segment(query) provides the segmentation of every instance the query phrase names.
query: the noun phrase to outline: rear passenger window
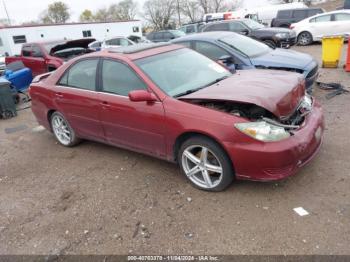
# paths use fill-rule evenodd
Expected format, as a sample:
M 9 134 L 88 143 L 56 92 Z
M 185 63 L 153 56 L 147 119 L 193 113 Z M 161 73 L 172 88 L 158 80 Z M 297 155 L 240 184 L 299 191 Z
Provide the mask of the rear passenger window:
M 136 74 L 133 70 L 126 65 L 122 63 L 115 61 L 108 60 L 104 60 L 102 70 L 102 81 L 103 91 L 115 94 L 124 96 L 128 96 L 129 92 L 133 90 L 141 90 L 139 89 L 147 90 L 147 86 Z
M 310 20 L 310 22 L 326 22 L 331 21 L 331 15 L 323 15 L 318 17 L 317 17 Z
M 98 61 L 97 59 L 87 59 L 89 60 L 85 60 L 78 62 L 68 69 L 60 80 L 59 85 L 74 87 L 82 89 L 91 90 L 95 90 L 96 84 L 96 72 Z
M 280 11 L 279 10 L 278 15 L 277 17 L 283 19 L 290 18 L 291 16 L 291 11 Z
M 335 14 L 335 21 L 350 21 L 350 14 L 342 13 L 337 13 L 339 14 Z
M 310 9 L 312 10 L 308 10 L 308 17 L 313 16 L 317 14 L 322 13 L 322 10 L 318 9 Z
M 293 17 L 296 18 L 301 19 L 307 17 L 307 10 L 295 10 L 293 13 Z

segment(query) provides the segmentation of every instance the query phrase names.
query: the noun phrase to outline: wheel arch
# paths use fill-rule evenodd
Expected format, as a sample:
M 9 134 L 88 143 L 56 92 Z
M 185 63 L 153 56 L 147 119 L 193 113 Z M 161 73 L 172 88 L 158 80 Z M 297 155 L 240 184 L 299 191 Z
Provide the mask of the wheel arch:
M 234 171 L 235 171 L 233 160 L 232 160 L 227 151 L 223 145 L 218 139 L 211 135 L 206 133 L 195 131 L 187 131 L 181 134 L 177 137 L 173 146 L 173 158 L 176 163 L 178 161 L 177 157 L 181 146 L 184 142 L 190 138 L 197 136 L 206 138 L 211 140 L 214 142 L 224 151 L 231 163 L 231 165 Z
M 303 30 L 299 32 L 297 36 L 297 41 L 299 41 L 299 38 L 302 33 L 309 33 L 311 35 L 312 39 L 312 41 L 314 41 L 314 37 L 312 33 L 308 30 Z

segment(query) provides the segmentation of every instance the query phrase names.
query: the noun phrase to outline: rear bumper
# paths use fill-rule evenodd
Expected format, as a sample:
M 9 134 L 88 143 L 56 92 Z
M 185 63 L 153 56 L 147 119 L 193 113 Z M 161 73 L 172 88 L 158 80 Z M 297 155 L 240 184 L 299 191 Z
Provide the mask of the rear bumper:
M 294 174 L 303 166 L 313 159 L 319 150 L 322 144 L 324 128 L 324 120 L 322 110 L 316 100 L 312 112 L 308 115 L 303 124 L 290 138 L 277 142 L 264 143 L 262 142 L 238 144 L 236 143 L 225 143 L 225 146 L 232 160 L 236 174 L 237 179 L 244 179 L 260 181 L 271 181 L 285 178 Z

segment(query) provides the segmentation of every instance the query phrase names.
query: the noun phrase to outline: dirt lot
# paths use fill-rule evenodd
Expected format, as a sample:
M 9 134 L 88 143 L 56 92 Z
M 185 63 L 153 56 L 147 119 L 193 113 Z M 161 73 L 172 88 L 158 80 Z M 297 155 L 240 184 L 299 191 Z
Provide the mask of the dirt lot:
M 199 254 L 350 254 L 350 157 L 350 102 L 350 95 L 342 95 L 329 100 L 323 98 L 327 92 L 316 89 L 315 96 L 322 102 L 327 122 L 324 144 L 318 156 L 295 176 L 277 183 L 261 183 L 238 181 L 223 193 L 207 193 L 193 188 L 180 173 L 175 165 L 132 152 L 92 142 L 85 142 L 71 150 L 57 144 L 51 133 L 34 129 L 38 126 L 30 110 L 21 111 L 18 117 L 0 122 L 0 254 Z M 320 79 L 324 81 L 338 81 L 350 86 L 350 73 L 346 73 L 341 69 L 321 69 Z M 321 45 L 293 49 L 308 52 L 320 61 Z M 302 206 L 311 214 L 303 217 L 298 216 L 292 209 Z M 344 47 L 342 60 L 346 59 Z

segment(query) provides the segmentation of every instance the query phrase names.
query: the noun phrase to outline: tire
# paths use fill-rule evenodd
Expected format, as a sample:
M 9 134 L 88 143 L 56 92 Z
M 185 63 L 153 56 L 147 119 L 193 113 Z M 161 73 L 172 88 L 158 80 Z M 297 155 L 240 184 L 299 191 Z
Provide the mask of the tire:
M 221 146 L 209 138 L 202 136 L 194 136 L 185 141 L 180 147 L 177 158 L 181 171 L 189 180 L 193 186 L 201 190 L 217 192 L 222 191 L 230 185 L 234 179 L 234 172 L 231 160 Z
M 264 40 L 263 42 L 270 47 L 274 49 L 277 47 L 277 46 L 275 42 L 271 40 Z
M 58 142 L 62 145 L 67 147 L 71 147 L 77 145 L 80 141 L 80 139 L 76 136 L 75 132 L 71 127 L 68 122 L 62 114 L 56 111 L 51 115 L 50 120 L 51 127 L 55 137 Z
M 305 46 L 309 45 L 313 43 L 313 37 L 310 32 L 305 31 L 303 32 L 301 32 L 298 36 L 297 41 L 298 45 Z

